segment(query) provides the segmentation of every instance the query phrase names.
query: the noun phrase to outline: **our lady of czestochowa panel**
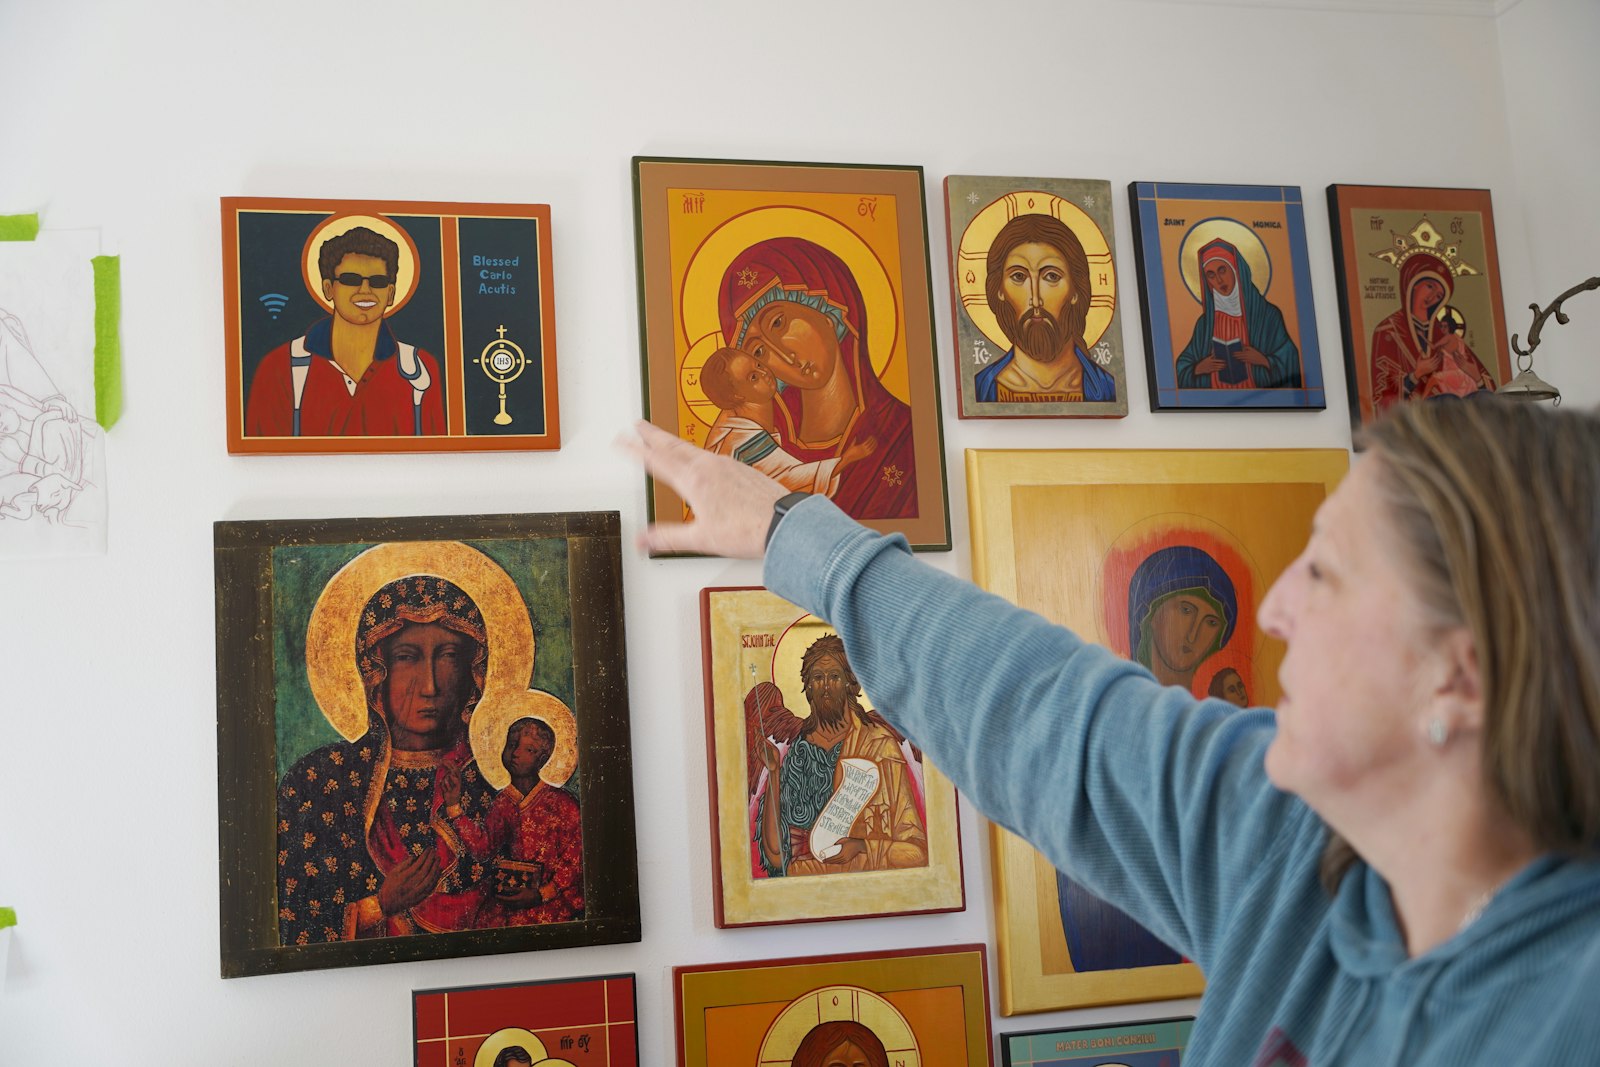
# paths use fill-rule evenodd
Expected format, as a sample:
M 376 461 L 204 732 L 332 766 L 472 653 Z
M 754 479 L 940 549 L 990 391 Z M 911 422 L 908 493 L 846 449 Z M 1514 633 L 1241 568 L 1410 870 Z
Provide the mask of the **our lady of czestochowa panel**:
M 1110 182 L 1094 180 L 951 175 L 945 181 L 961 418 L 1053 417 L 1112 418 L 1126 416 L 1127 407 Z
M 222 213 L 228 444 L 233 453 L 421 452 L 558 449 L 559 445 L 549 206 L 293 199 L 223 198 Z

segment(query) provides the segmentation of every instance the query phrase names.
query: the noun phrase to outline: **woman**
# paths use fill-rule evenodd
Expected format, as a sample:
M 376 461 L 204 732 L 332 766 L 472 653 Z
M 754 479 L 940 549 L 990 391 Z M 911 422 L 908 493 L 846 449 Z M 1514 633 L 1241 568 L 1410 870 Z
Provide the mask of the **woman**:
M 472 929 L 486 892 L 451 818 L 482 819 L 495 795 L 474 764 L 466 727 L 483 691 L 488 653 L 483 618 L 470 596 L 438 575 L 412 575 L 391 581 L 374 593 L 361 612 L 354 649 L 368 705 L 368 731 L 354 742 L 336 741 L 305 755 L 281 779 L 278 797 L 280 940 L 285 945 Z M 445 797 L 445 787 L 459 779 L 460 797 Z
M 867 444 L 871 452 L 858 462 L 837 468 L 839 483 L 830 498 L 849 515 L 858 519 L 907 518 L 918 515 L 912 423 L 909 407 L 890 393 L 876 377 L 869 354 L 866 306 L 854 277 L 841 259 L 823 247 L 798 237 L 777 237 L 755 244 L 737 256 L 724 273 L 719 296 L 720 327 L 728 344 L 753 356 L 783 384 L 774 409 L 778 425 L 778 446 L 803 464 L 842 457 L 854 445 Z
M 1370 431 L 1367 454 L 1319 511 L 1310 543 L 1272 587 L 1258 614 L 1263 629 L 1286 643 L 1277 715 L 1160 687 L 1144 669 L 910 558 L 902 542 L 862 530 L 818 497 L 795 503 L 777 524 L 764 576 L 770 589 L 833 623 L 878 705 L 988 816 L 1022 834 L 1088 889 L 1111 900 L 1205 971 L 1209 984 L 1186 1060 L 1196 1065 L 1592 1063 L 1600 1036 L 1600 724 L 1600 425 L 1592 414 L 1542 411 L 1488 398 L 1404 406 Z M 653 527 L 642 538 L 653 549 L 759 556 L 771 518 L 760 510 L 784 495 L 757 476 L 644 427 L 638 451 L 654 475 L 684 488 L 699 524 Z M 979 652 L 965 637 L 994 634 Z

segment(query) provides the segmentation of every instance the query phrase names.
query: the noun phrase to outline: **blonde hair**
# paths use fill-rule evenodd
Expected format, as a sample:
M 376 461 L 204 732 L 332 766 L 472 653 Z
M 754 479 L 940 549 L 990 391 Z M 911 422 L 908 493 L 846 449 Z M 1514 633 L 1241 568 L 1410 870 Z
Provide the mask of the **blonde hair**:
M 1492 796 L 1542 851 L 1600 854 L 1600 418 L 1593 413 L 1553 410 L 1482 394 L 1468 400 L 1444 399 L 1398 406 L 1361 434 L 1360 442 L 1371 450 L 1385 520 L 1404 548 L 1413 593 L 1439 628 L 1466 627 L 1475 643 L 1485 708 L 1482 747 L 1484 781 Z M 1355 857 L 1349 846 L 1335 837 L 1324 855 L 1323 882 L 1333 888 Z

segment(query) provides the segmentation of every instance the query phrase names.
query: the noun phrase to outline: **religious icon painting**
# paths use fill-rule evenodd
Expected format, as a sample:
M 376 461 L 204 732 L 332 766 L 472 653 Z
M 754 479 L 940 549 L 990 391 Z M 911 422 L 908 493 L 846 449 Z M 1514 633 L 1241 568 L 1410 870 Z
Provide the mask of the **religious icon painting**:
M 1107 1026 L 1081 1026 L 1001 1034 L 1000 1041 L 1003 1067 L 1181 1067 L 1193 1024 L 1193 1016 Z
M 638 941 L 640 937 L 617 513 L 216 523 L 215 527 L 222 976 Z
M 414 991 L 413 1000 L 414 1067 L 638 1067 L 635 980 L 631 973 L 594 977 Z
M 948 176 L 945 186 L 961 417 L 1123 417 L 1127 411 L 1110 182 L 1078 179 Z
M 695 445 L 746 462 L 792 489 L 826 495 L 851 516 L 880 531 L 904 533 L 913 548 L 949 550 L 950 536 L 921 167 L 738 162 L 637 157 L 634 161 L 645 415 L 657 426 Z M 654 480 L 646 497 L 652 521 L 683 520 L 687 506 L 667 485 Z
M 222 219 L 228 446 L 231 453 L 311 453 L 551 450 L 560 448 L 549 206 L 230 197 L 222 199 Z
M 1332 227 L 1348 396 L 1352 428 L 1356 430 L 1398 402 L 1495 390 L 1512 376 L 1491 200 L 1488 190 L 1330 185 L 1327 192 Z
M 680 967 L 673 968 L 679 1067 L 719 1067 L 749 1063 L 760 1067 L 822 1067 L 838 1063 L 892 1064 L 896 1067 L 989 1067 L 991 1060 L 985 950 L 982 944 Z
M 1243 706 L 1273 706 L 1279 698 L 1277 676 L 1284 649 L 1257 624 L 1261 601 L 1274 578 L 1297 556 L 1309 536 L 1313 514 L 1349 467 L 1345 450 L 1155 451 L 972 451 L 966 452 L 975 582 L 1144 666 L 1161 682 Z M 1092 895 L 1023 840 L 995 825 L 990 837 L 994 875 L 1001 1011 L 1010 1014 L 1199 995 L 1203 983 L 1198 969 L 1115 906 Z
M 716 925 L 722 927 L 959 910 L 964 901 L 955 788 L 875 708 L 857 680 L 835 629 L 763 588 L 703 589 L 701 597 L 711 798 Z
M 1322 410 L 1326 404 L 1315 320 L 1302 200 L 1299 187 L 1212 185 L 1135 182 L 1130 190 L 1152 411 L 1224 409 Z

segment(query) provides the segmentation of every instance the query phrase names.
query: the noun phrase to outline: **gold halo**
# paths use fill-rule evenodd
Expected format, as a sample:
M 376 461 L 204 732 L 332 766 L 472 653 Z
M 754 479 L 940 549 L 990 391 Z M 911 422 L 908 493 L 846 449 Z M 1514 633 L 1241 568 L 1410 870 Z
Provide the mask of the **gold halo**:
M 873 991 L 858 987 L 840 985 L 813 990 L 790 1003 L 771 1024 L 760 1046 L 757 1067 L 789 1067 L 800 1043 L 809 1032 L 822 1022 L 850 1020 L 862 1023 L 882 1041 L 891 1061 L 907 1067 L 921 1067 L 920 1051 L 909 1023 L 893 1005 Z
M 700 384 L 700 374 L 706 361 L 712 353 L 726 346 L 722 342 L 722 335 L 719 329 L 692 342 L 685 356 L 679 375 L 680 393 L 688 410 L 708 429 L 715 421 L 720 409 L 706 397 Z
M 1068 227 L 1083 245 L 1091 272 L 1102 268 L 1110 279 L 1109 286 L 1094 288 L 1084 327 L 1083 346 L 1090 349 L 1106 331 L 1115 311 L 1116 277 L 1109 243 L 1099 225 L 1077 205 L 1054 194 L 1030 189 L 1007 193 L 981 209 L 964 230 L 958 247 L 957 288 L 963 310 L 980 331 L 1003 351 L 1011 346 L 987 300 L 987 254 L 1000 230 L 1015 217 L 1025 214 L 1050 215 Z
M 555 732 L 555 748 L 549 760 L 540 772 L 540 779 L 553 786 L 563 785 L 572 775 L 577 759 L 575 716 L 566 704 L 548 692 L 530 689 L 518 694 L 496 697 L 492 705 L 486 696 L 476 708 L 469 725 L 471 747 L 484 780 L 497 790 L 505 789 L 511 778 L 501 759 L 509 726 L 521 718 L 533 718 L 544 722 Z
M 899 306 L 891 281 L 881 261 L 857 233 L 837 220 L 810 209 L 788 206 L 752 209 L 723 223 L 696 249 L 684 273 L 680 309 L 683 334 L 681 341 L 700 353 L 692 367 L 687 358 L 680 368 L 679 387 L 690 411 L 708 428 L 714 420 L 717 409 L 705 398 L 697 377 L 706 357 L 718 348 L 731 346 L 731 341 L 722 337 L 719 310 L 720 285 L 727 267 L 747 248 L 777 235 L 804 238 L 836 254 L 844 263 L 860 289 L 868 321 L 867 343 L 873 374 L 880 379 L 894 354 L 899 327 Z
M 808 717 L 811 710 L 799 675 L 804 651 L 817 640 L 826 635 L 837 635 L 837 631 L 815 615 L 807 614 L 792 622 L 779 638 L 772 657 L 772 681 L 785 696 L 785 704 L 794 715 L 803 718 Z M 873 705 L 864 691 L 858 699 L 864 709 L 873 710 Z
M 1270 288 L 1272 271 L 1270 258 L 1259 236 L 1249 227 L 1234 219 L 1215 217 L 1200 221 L 1187 231 L 1179 248 L 1179 265 L 1185 285 L 1194 299 L 1203 306 L 1205 285 L 1201 277 L 1198 261 L 1198 251 L 1211 241 L 1219 237 L 1236 247 L 1251 269 L 1253 286 L 1264 296 Z
M 496 1031 L 487 1037 L 477 1051 L 474 1062 L 474 1067 L 493 1067 L 495 1058 L 504 1048 L 514 1045 L 522 1046 L 529 1054 L 535 1064 L 539 1064 L 546 1059 L 546 1049 L 541 1039 L 528 1030 L 515 1027 L 508 1027 Z
M 360 614 L 370 597 L 391 580 L 414 575 L 443 577 L 458 586 L 475 602 L 483 618 L 488 645 L 487 675 L 481 705 L 527 689 L 534 662 L 534 635 L 525 603 L 510 576 L 487 555 L 458 541 L 384 543 L 364 551 L 339 570 L 321 591 L 312 610 L 306 632 L 306 668 L 311 690 L 325 718 L 344 739 L 352 741 L 366 733 L 368 723 L 366 698 L 356 660 L 355 642 Z
M 415 243 L 407 231 L 385 216 L 366 213 L 333 214 L 319 224 L 307 238 L 303 251 L 302 274 L 307 290 L 323 309 L 331 313 L 334 309 L 322 292 L 318 255 L 324 241 L 340 235 L 358 226 L 365 226 L 394 241 L 399 249 L 396 282 L 395 302 L 383 313 L 388 318 L 404 306 L 415 292 L 420 258 Z

